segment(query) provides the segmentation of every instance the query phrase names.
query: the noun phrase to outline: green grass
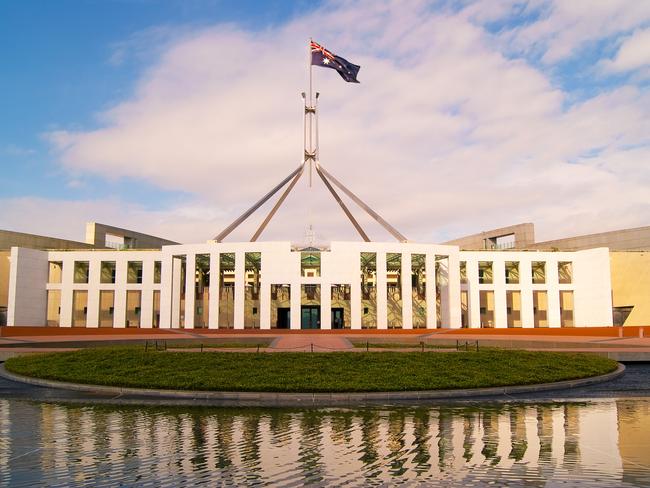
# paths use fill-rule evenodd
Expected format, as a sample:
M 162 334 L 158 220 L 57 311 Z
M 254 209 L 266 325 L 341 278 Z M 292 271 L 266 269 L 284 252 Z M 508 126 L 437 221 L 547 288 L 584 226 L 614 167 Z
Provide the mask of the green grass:
M 410 352 L 328 353 L 146 352 L 142 348 L 123 347 L 115 348 L 84 349 L 78 351 L 9 358 L 5 364 L 7 371 L 28 376 L 71 382 L 102 385 L 187 390 L 294 392 L 352 392 L 454 389 L 541 383 L 600 375 L 616 369 L 615 361 L 595 355 L 495 350 L 461 353 Z

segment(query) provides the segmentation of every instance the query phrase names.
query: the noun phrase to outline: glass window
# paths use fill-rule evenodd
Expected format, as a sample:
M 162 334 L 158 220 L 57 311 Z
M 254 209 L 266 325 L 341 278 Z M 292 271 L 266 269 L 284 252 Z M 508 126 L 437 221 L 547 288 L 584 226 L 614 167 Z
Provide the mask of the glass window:
M 262 256 L 260 252 L 247 252 L 245 255 L 245 275 L 244 279 L 245 289 L 244 328 L 260 328 L 260 294 L 261 278 Z
M 142 284 L 142 272 L 143 266 L 142 261 L 129 261 L 127 268 L 127 283 L 132 284 Z
M 141 290 L 127 290 L 126 327 L 140 327 L 141 298 Z
M 427 305 L 426 298 L 426 271 L 425 273 L 426 257 L 424 254 L 412 254 L 411 259 L 412 309 L 412 324 L 413 328 L 426 328 L 426 311 Z
M 479 284 L 493 284 L 493 263 L 486 261 L 480 261 L 478 264 L 479 268 L 478 273 L 479 271 Z
M 376 318 L 377 308 L 376 281 L 376 253 L 366 252 L 361 252 L 360 257 L 361 283 L 361 305 L 362 311 L 361 322 L 362 328 L 377 328 L 377 316 Z
M 519 262 L 514 262 L 507 261 L 505 264 L 505 276 L 506 284 L 519 284 L 520 280 L 519 279 Z
M 74 266 L 74 283 L 78 283 L 80 284 L 89 282 L 89 261 L 75 261 Z
M 116 281 L 116 261 L 101 261 L 101 267 L 100 282 L 103 284 L 114 284 Z
M 271 327 L 281 329 L 290 329 L 290 308 L 291 288 L 289 284 L 271 284 Z
M 546 262 L 532 262 L 531 266 L 532 272 L 532 280 L 533 284 L 542 284 L 546 283 Z
M 235 284 L 235 253 L 220 253 L 219 284 L 219 328 L 234 328 L 234 306 Z
M 466 261 L 460 261 L 460 280 L 461 284 L 466 284 L 467 282 L 467 265 Z
M 333 284 L 331 287 L 331 329 L 339 329 L 350 328 L 351 312 L 351 303 L 350 298 L 351 292 L 351 288 L 349 284 Z
M 60 261 L 50 261 L 49 264 L 48 283 L 62 283 L 62 271 L 63 263 Z
M 319 277 L 321 269 L 321 255 L 320 251 L 316 250 L 306 250 L 301 252 L 301 277 Z
M 210 266 L 210 254 L 197 254 L 195 258 L 195 305 L 194 328 L 207 328 L 209 321 L 209 310 Z
M 161 282 L 162 262 L 160 261 L 155 261 L 154 264 L 154 270 L 153 283 L 156 284 L 160 284 Z
M 558 262 L 558 278 L 560 284 L 572 284 L 572 262 Z
M 100 298 L 99 321 L 99 327 L 113 327 L 114 323 L 114 300 L 115 290 L 100 290 Z
M 386 278 L 387 294 L 387 320 L 388 328 L 402 328 L 402 285 L 401 281 L 402 273 L 401 253 L 386 253 L 386 264 L 387 274 Z

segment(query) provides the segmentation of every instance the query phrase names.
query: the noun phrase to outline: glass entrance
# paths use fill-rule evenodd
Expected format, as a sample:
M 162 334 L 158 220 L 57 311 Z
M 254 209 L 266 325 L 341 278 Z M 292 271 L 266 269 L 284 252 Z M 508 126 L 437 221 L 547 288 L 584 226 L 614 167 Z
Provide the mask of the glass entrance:
M 320 329 L 320 306 L 301 306 L 301 329 Z

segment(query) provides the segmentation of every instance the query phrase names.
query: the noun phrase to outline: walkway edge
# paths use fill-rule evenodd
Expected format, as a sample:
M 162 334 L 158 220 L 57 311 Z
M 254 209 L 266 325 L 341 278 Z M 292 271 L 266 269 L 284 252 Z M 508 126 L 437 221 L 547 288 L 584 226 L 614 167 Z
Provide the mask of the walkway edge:
M 455 390 L 442 390 L 348 393 L 285 393 L 263 392 L 229 392 L 162 390 L 91 385 L 55 381 L 18 375 L 6 371 L 4 364 L 0 364 L 0 376 L 12 381 L 43 387 L 109 395 L 116 397 L 133 397 L 150 400 L 155 399 L 173 399 L 211 401 L 216 405 L 231 406 L 320 406 L 372 404 L 391 402 L 408 402 L 415 403 L 422 400 L 447 400 L 477 397 L 496 397 L 504 395 L 514 395 L 576 388 L 610 381 L 623 375 L 626 367 L 620 363 L 615 371 L 603 375 L 579 379 L 540 384 Z

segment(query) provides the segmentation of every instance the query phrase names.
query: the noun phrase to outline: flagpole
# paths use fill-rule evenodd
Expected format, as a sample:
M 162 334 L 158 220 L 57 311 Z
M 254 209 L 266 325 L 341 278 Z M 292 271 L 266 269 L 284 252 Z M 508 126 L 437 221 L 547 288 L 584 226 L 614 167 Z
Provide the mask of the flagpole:
M 309 110 L 310 108 L 309 117 L 309 153 L 313 152 L 313 112 L 311 111 L 313 108 L 313 66 L 311 60 L 311 44 L 314 39 L 310 38 L 308 49 L 309 82 Z M 309 166 L 309 187 L 312 188 L 312 173 L 313 161 L 310 161 Z

